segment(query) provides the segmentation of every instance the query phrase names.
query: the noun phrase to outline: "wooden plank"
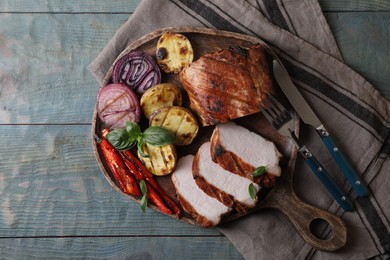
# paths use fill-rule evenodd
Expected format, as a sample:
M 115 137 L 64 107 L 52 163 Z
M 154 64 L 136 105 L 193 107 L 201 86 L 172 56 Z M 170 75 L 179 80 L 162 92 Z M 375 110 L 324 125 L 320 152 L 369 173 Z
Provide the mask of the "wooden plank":
M 390 11 L 390 1 L 386 0 L 372 0 L 374 1 L 366 0 L 319 0 L 320 6 L 324 12 L 345 12 L 356 11 L 360 12 L 365 11 Z
M 62 258 L 93 259 L 109 259 L 113 258 L 118 259 L 172 259 L 243 259 L 239 252 L 235 249 L 227 239 L 223 237 L 122 237 L 85 237 L 79 238 L 45 238 L 1 239 L 0 253 L 3 259 L 23 259 L 27 258 L 44 259 Z
M 214 229 L 205 229 L 182 222 L 149 209 L 143 214 L 139 205 L 127 197 L 116 192 L 108 183 L 98 167 L 93 154 L 91 142 L 91 125 L 85 125 L 40 125 L 6 126 L 2 125 L 0 130 L 2 148 L 0 154 L 0 237 L 11 237 L 74 236 L 147 236 L 151 235 L 166 236 L 198 235 L 203 236 L 220 236 L 219 232 Z
M 99 86 L 86 69 L 87 65 L 107 42 L 114 32 L 115 28 L 119 27 L 128 15 L 74 15 L 69 19 L 70 15 L 52 15 L 41 14 L 37 15 L 0 15 L 1 24 L 16 24 L 12 26 L 4 26 L 1 33 L 4 44 L 0 50 L 4 57 L 0 63 L 2 70 L 0 80 L 15 88 L 7 88 L 0 98 L 2 106 L 0 123 L 90 123 L 95 96 Z M 386 89 L 388 80 L 388 62 L 385 44 L 390 41 L 387 27 L 390 13 L 343 13 L 341 14 L 327 14 L 327 18 L 347 62 L 375 84 L 389 98 L 389 93 Z M 24 95 L 14 97 L 14 91 L 18 91 Z M 29 28 L 38 33 L 33 36 Z M 46 27 L 47 23 L 51 23 L 53 27 Z M 370 53 L 370 55 L 361 55 L 365 53 Z M 66 27 L 62 25 L 68 23 Z
M 113 1 L 97 0 L 86 0 L 82 1 L 72 0 L 67 1 L 57 0 L 53 0 L 49 1 L 45 0 L 26 0 L 22 1 L 8 0 L 2 0 L 0 3 L 0 12 L 61 12 L 68 13 L 73 12 L 75 13 L 79 12 L 96 13 L 102 12 L 109 13 L 133 13 L 140 1 L 141 0 L 117 0 Z M 390 2 L 386 0 L 359 0 L 355 1 L 349 0 L 318 0 L 324 12 L 356 11 L 390 11 Z
M 390 89 L 389 85 L 390 79 L 390 53 L 389 49 L 390 35 L 389 25 L 390 23 L 390 12 L 376 12 L 374 13 L 329 13 L 325 14 L 327 20 L 336 40 L 346 64 L 363 76 L 367 80 L 385 97 L 390 101 Z
M 37 123 L 90 123 L 97 92 L 100 87 L 88 70 L 87 66 L 111 38 L 119 26 L 127 20 L 128 14 L 107 15 L 101 14 L 78 14 L 1 14 L 0 19 L 0 79 L 0 91 L 0 124 Z
M 26 12 L 31 13 L 31 12 L 70 13 L 78 13 L 82 12 L 89 13 L 132 13 L 139 4 L 140 0 L 114 0 L 110 1 L 100 0 L 85 0 L 81 1 L 75 0 L 66 1 L 60 0 L 25 0 L 21 1 L 9 0 L 2 0 L 0 3 L 0 12 Z
M 87 69 L 88 65 L 110 39 L 118 27 L 128 18 L 128 14 L 0 14 L 0 57 L 0 93 L 0 124 L 26 124 L 30 123 L 39 124 L 90 124 L 92 116 L 95 99 L 99 86 Z M 379 13 L 328 13 L 326 17 L 335 36 L 347 64 L 358 71 L 378 88 L 382 94 L 390 100 L 389 77 L 389 55 L 387 43 L 390 42 L 390 36 L 388 28 L 390 13 L 377 12 Z

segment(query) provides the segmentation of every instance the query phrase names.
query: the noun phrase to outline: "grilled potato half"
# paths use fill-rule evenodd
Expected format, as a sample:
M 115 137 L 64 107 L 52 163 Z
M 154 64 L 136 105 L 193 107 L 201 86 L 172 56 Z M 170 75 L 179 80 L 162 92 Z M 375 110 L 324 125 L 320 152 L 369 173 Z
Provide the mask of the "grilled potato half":
M 178 73 L 184 67 L 192 62 L 194 58 L 193 49 L 191 44 L 187 37 L 181 34 L 167 32 L 162 35 L 159 39 L 157 43 L 157 47 L 156 52 L 157 62 L 162 70 L 167 73 Z
M 162 107 L 167 106 L 181 106 L 182 102 L 182 97 L 181 92 L 179 88 L 173 84 L 169 83 L 162 83 L 148 89 L 142 96 L 140 100 L 140 104 L 143 112 L 145 116 L 149 119 L 152 114 L 157 110 Z
M 156 146 L 146 143 L 143 147 L 143 151 L 150 157 L 143 157 L 138 153 L 139 158 L 149 171 L 155 175 L 160 176 L 168 175 L 173 172 L 176 166 L 177 159 L 177 155 L 175 146 L 170 144 L 161 146 Z
M 150 126 L 160 126 L 169 130 L 175 135 L 176 139 L 176 145 L 187 145 L 191 143 L 198 133 L 199 127 L 197 120 L 191 112 L 185 108 L 177 106 L 173 106 L 169 107 L 163 107 L 157 110 L 150 118 Z

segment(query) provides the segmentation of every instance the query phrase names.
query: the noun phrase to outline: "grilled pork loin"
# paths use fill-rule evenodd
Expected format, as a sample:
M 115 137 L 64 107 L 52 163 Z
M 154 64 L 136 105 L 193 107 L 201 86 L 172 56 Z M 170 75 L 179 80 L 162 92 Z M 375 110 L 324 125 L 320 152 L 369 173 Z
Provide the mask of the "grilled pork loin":
M 252 199 L 248 191 L 249 184 L 253 184 L 256 190 L 259 191 L 260 187 L 248 179 L 225 170 L 216 163 L 212 162 L 210 151 L 211 146 L 210 142 L 205 142 L 199 149 L 195 157 L 192 167 L 192 172 L 198 186 L 208 195 L 217 199 L 228 207 L 233 207 L 239 211 L 245 212 L 247 209 L 252 208 L 256 205 L 257 200 Z
M 261 101 L 272 89 L 272 84 L 266 54 L 264 48 L 260 45 L 255 45 L 247 50 L 241 48 L 229 49 L 225 49 L 215 53 L 204 55 L 183 69 L 180 73 L 180 80 L 189 96 L 191 109 L 196 112 L 203 126 L 212 125 L 240 117 L 258 112 L 261 105 Z
M 279 162 L 282 156 L 276 147 L 274 143 L 247 129 L 232 122 L 227 122 L 222 124 L 218 124 L 215 128 L 211 137 L 211 156 L 213 161 L 217 163 L 226 170 L 247 178 L 258 183 L 262 187 L 274 187 L 276 180 L 281 174 L 281 169 L 279 165 Z M 252 174 L 256 168 L 262 166 L 266 166 L 266 173 L 258 177 L 254 178 Z
M 214 198 L 211 197 L 202 191 L 196 184 L 192 174 L 192 167 L 194 156 L 192 155 L 188 155 L 183 157 L 178 161 L 176 169 L 172 175 L 171 178 L 176 189 L 177 196 L 184 210 L 192 215 L 195 220 L 203 227 L 211 227 L 217 225 L 221 221 L 221 217 L 231 211 L 231 209 L 224 205 Z

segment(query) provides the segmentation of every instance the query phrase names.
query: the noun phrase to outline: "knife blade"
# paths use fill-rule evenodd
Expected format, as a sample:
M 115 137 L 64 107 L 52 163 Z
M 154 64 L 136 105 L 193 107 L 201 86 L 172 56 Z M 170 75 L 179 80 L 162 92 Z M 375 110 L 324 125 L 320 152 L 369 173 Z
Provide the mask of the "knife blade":
M 340 149 L 335 143 L 329 133 L 314 112 L 296 87 L 293 83 L 287 71 L 281 66 L 277 60 L 273 60 L 273 70 L 275 78 L 280 88 L 283 92 L 296 112 L 304 123 L 310 125 L 315 128 L 317 132 L 320 136 L 323 142 L 340 168 L 343 174 L 351 185 L 354 190 L 359 197 L 363 197 L 368 195 L 368 189 Z
M 274 97 L 268 93 L 266 98 L 262 99 L 260 108 L 262 113 L 279 133 L 289 138 L 295 145 L 299 153 L 304 159 L 308 166 L 321 182 L 333 198 L 337 201 L 341 208 L 347 211 L 353 211 L 353 202 L 349 199 L 347 195 L 338 185 L 327 171 L 316 158 L 300 140 L 296 135 L 295 131 L 296 121 L 296 117 L 291 115 L 285 107 Z

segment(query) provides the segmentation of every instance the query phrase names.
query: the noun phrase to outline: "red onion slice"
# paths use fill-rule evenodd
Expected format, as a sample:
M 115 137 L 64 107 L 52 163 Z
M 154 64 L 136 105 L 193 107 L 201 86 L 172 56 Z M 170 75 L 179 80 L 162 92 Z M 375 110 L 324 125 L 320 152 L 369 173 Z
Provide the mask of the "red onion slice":
M 141 110 L 139 101 L 137 96 L 134 91 L 129 88 L 125 85 L 121 83 L 117 84 L 110 84 L 102 88 L 99 92 L 97 96 L 97 112 L 99 117 L 108 128 L 112 129 L 125 126 L 126 122 L 131 121 L 138 123 L 140 119 L 141 114 Z
M 159 68 L 157 64 L 149 54 L 139 51 L 135 51 L 127 54 L 122 57 L 115 63 L 112 75 L 112 79 L 113 83 L 123 83 L 128 86 L 132 89 L 138 94 L 142 94 L 149 88 L 160 83 L 161 83 L 161 73 Z

